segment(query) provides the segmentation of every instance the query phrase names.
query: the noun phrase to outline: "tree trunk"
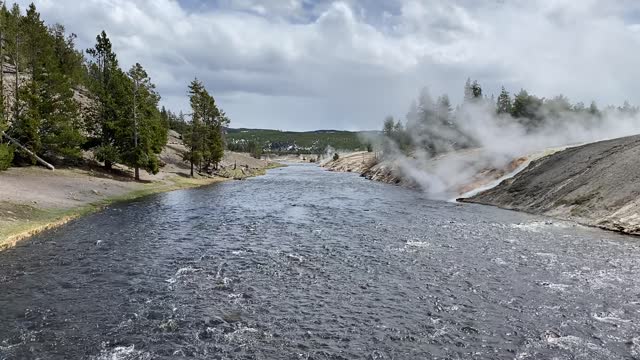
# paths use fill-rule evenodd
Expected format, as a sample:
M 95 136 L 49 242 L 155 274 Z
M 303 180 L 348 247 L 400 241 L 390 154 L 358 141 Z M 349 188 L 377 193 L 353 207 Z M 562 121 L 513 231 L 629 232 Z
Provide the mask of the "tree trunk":
M 113 165 L 112 161 L 108 160 L 105 160 L 104 164 L 104 168 L 109 171 L 112 170 L 113 166 Z
M 190 161 L 190 165 L 191 169 L 190 171 L 190 175 L 193 179 L 194 175 L 194 163 L 192 159 Z
M 5 119 L 5 113 L 6 113 L 4 97 L 4 40 L 4 34 L 0 32 L 0 98 L 1 103 L 2 111 L 0 122 L 3 122 Z M 1 32 L 1 28 L 2 24 L 0 24 L 0 30 Z M 0 141 L 1 143 L 1 138 Z
M 18 120 L 19 114 L 19 97 L 18 93 L 19 89 L 19 37 L 20 36 L 16 35 L 16 43 L 15 66 L 15 100 L 14 104 L 15 110 L 15 115 L 14 113 L 15 118 L 14 120 L 17 124 Z
M 17 146 L 24 151 L 35 158 L 37 161 L 51 170 L 55 170 L 55 167 L 41 158 L 21 144 L 16 140 L 11 137 L 4 132 L 0 132 L 0 136 L 4 136 L 5 137 L 12 143 Z
M 138 82 L 136 79 L 134 82 L 133 106 L 134 129 L 134 156 L 138 156 L 138 133 L 137 112 L 137 105 L 136 101 L 138 88 Z M 140 180 L 139 173 L 139 167 L 136 165 L 135 168 L 135 180 L 138 181 Z M 134 162 L 138 163 L 138 159 L 136 157 Z

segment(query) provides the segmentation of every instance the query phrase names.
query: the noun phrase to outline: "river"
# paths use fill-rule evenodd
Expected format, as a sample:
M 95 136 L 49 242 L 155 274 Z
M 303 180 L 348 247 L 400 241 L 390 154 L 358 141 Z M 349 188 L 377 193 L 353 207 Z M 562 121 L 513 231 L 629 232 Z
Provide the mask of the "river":
M 640 244 L 636 238 L 485 206 L 432 201 L 412 190 L 371 182 L 352 174 L 332 173 L 311 165 L 292 165 L 253 179 L 157 195 L 133 202 L 117 205 L 36 237 L 0 254 L 0 359 L 427 359 L 431 358 L 522 359 L 617 359 L 640 358 Z

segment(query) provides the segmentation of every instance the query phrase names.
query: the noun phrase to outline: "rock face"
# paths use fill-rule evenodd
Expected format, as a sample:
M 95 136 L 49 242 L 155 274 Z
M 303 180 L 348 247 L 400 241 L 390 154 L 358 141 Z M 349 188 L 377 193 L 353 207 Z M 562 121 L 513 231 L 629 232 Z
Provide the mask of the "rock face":
M 462 201 L 485 204 L 537 214 L 550 216 L 626 233 L 640 235 L 640 135 L 604 141 L 567 149 L 534 161 L 524 170 L 511 179 L 506 180 L 494 188 Z

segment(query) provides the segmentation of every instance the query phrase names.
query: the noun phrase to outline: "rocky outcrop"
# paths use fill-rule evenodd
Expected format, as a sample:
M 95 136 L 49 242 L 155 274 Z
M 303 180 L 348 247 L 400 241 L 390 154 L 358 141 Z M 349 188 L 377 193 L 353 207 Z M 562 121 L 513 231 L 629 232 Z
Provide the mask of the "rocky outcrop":
M 640 136 L 627 137 L 584 145 L 567 149 L 534 161 L 525 169 L 512 178 L 504 181 L 494 188 L 462 201 L 493 205 L 503 208 L 550 216 L 626 233 L 640 235 Z
M 372 152 L 357 152 L 353 153 L 343 154 L 336 160 L 331 160 L 321 165 L 330 171 L 343 172 L 351 172 L 360 174 L 364 177 L 371 180 L 392 184 L 411 186 L 417 185 L 407 177 L 403 175 L 397 164 L 387 160 L 380 160 L 380 154 Z
M 418 188 L 419 186 L 414 180 L 407 176 L 403 175 L 402 171 L 397 164 L 392 161 L 385 160 L 377 163 L 362 172 L 362 176 L 370 180 L 413 188 Z

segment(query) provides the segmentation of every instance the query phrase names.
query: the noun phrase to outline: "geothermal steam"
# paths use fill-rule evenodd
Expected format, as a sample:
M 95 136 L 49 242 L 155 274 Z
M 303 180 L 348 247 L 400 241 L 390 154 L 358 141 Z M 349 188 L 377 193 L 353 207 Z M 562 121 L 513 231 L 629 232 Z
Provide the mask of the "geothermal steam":
M 429 129 L 430 137 L 434 134 L 447 140 L 448 144 L 468 142 L 468 150 L 447 151 L 442 155 L 433 157 L 428 152 L 417 147 L 408 155 L 401 151 L 396 143 L 388 138 L 378 139 L 378 144 L 384 145 L 386 161 L 396 166 L 401 176 L 408 177 L 421 187 L 431 198 L 448 199 L 460 195 L 460 189 L 476 181 L 479 173 L 491 169 L 505 169 L 514 159 L 539 153 L 551 148 L 559 148 L 636 134 L 640 133 L 640 116 L 635 112 L 626 112 L 619 109 L 609 108 L 597 116 L 585 112 L 579 113 L 571 111 L 556 112 L 552 115 L 546 113 L 547 119 L 533 130 L 525 128 L 519 121 L 508 116 L 497 116 L 493 106 L 484 102 L 466 104 L 456 112 L 456 124 L 464 135 L 460 136 L 460 132 L 451 132 L 450 127 L 436 125 Z M 407 131 L 413 144 L 419 144 L 430 139 L 421 138 L 420 132 Z

